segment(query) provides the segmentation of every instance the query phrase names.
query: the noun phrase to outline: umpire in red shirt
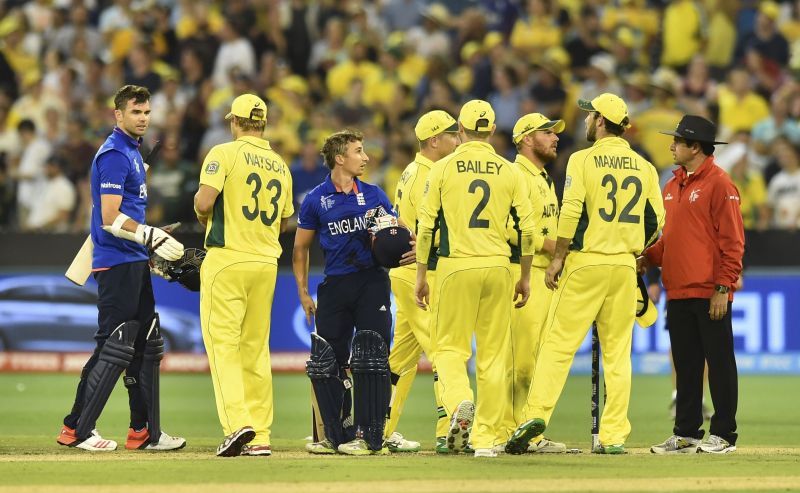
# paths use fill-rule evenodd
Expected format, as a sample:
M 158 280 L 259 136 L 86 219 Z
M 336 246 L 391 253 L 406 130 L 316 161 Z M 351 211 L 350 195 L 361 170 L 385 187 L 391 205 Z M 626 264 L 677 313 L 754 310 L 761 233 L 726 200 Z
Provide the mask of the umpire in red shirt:
M 661 238 L 645 251 L 640 266 L 654 265 L 662 267 L 662 280 L 667 296 L 666 324 L 669 332 L 677 380 L 676 417 L 672 436 L 663 443 L 651 447 L 652 453 L 687 453 L 694 452 L 727 453 L 735 450 L 738 383 L 732 331 L 731 308 L 734 287 L 741 273 L 744 248 L 744 235 L 739 193 L 727 174 L 715 164 L 713 154 L 715 144 L 726 144 L 715 141 L 716 125 L 700 116 L 685 115 L 674 131 L 660 132 L 675 137 L 670 149 L 678 166 L 663 192 L 667 220 Z M 710 436 L 701 442 L 704 434 L 702 408 L 704 364 L 707 360 L 710 391 L 715 411 L 710 424 Z

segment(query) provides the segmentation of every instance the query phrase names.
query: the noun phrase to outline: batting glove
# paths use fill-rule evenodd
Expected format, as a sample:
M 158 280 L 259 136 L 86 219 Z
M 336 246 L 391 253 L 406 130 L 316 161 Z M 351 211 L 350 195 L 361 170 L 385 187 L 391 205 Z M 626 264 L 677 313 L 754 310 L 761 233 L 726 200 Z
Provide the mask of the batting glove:
M 179 259 L 183 256 L 184 250 L 184 246 L 174 238 L 163 230 L 152 226 L 142 224 L 137 227 L 135 235 L 135 242 L 143 245 L 161 257 L 169 261 L 174 261 Z

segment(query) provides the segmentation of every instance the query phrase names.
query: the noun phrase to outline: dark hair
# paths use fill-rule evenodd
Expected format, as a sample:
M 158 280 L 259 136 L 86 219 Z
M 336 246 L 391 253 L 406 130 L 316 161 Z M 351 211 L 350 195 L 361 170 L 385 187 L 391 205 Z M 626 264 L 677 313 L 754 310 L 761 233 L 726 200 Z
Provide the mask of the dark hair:
M 707 156 L 713 155 L 715 150 L 715 146 L 713 143 L 696 141 L 694 140 L 684 139 L 686 147 L 691 147 L 695 144 L 699 145 L 703 153 Z
M 125 85 L 118 90 L 114 97 L 115 110 L 124 110 L 126 107 L 129 100 L 134 100 L 134 104 L 141 104 L 150 100 L 151 96 L 149 90 L 145 87 L 133 85 Z
M 36 126 L 34 122 L 30 119 L 24 119 L 19 122 L 17 128 L 17 132 L 21 132 L 25 131 L 34 132 L 36 131 Z
M 329 136 L 325 141 L 322 148 L 321 153 L 327 166 L 332 170 L 335 168 L 335 157 L 338 155 L 343 155 L 346 151 L 348 144 L 354 142 L 363 142 L 363 134 L 355 130 L 345 129 Z
M 605 127 L 607 132 L 615 136 L 620 136 L 624 134 L 626 127 L 629 121 L 627 116 L 623 118 L 620 124 L 617 124 L 612 122 L 606 118 L 602 117 L 605 121 Z

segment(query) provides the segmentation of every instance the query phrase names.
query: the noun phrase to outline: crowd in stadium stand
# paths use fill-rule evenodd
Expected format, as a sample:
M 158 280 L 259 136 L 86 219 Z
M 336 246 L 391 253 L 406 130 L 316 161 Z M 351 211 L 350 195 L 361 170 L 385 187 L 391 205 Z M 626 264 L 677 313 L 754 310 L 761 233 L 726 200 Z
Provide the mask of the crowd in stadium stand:
M 624 136 L 661 171 L 665 183 L 672 171 L 671 138 L 657 131 L 674 128 L 684 112 L 703 115 L 719 123 L 720 139 L 731 143 L 717 147 L 717 162 L 731 174 L 740 191 L 745 227 L 797 229 L 800 221 L 800 2 L 717 0 L 445 0 L 440 3 L 417 0 L 26 0 L 0 2 L 0 227 L 8 231 L 86 231 L 90 206 L 88 171 L 95 151 L 113 126 L 111 95 L 124 83 L 143 85 L 152 91 L 152 121 L 145 143 L 160 140 L 164 147 L 149 173 L 150 223 L 193 222 L 191 194 L 196 190 L 199 165 L 210 147 L 231 139 L 225 115 L 234 96 L 246 92 L 258 93 L 269 102 L 266 137 L 292 168 L 296 203 L 328 173 L 318 151 L 327 134 L 346 127 L 362 130 L 370 162 L 365 180 L 382 185 L 391 197 L 400 174 L 418 149 L 412 127 L 421 113 L 438 108 L 457 116 L 461 103 L 474 98 L 488 99 L 497 113 L 497 131 L 491 143 L 511 160 L 516 154 L 509 135 L 518 117 L 533 111 L 568 122 L 551 174 L 563 185 L 563 170 L 570 151 L 587 145 L 577 100 L 612 91 L 627 100 L 633 126 Z

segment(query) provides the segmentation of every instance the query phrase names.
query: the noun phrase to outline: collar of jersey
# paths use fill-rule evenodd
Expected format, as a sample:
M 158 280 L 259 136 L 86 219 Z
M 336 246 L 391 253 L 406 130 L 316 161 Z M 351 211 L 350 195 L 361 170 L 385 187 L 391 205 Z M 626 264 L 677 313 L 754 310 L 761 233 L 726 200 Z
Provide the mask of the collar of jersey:
M 695 180 L 707 173 L 715 163 L 713 155 L 707 157 L 704 161 L 695 171 L 690 177 L 684 166 L 678 166 L 673 172 L 680 183 L 684 183 L 690 179 L 690 178 Z
M 141 145 L 142 139 L 133 138 L 118 127 L 114 127 L 113 132 L 117 133 L 121 137 L 125 140 L 125 142 L 133 148 L 137 148 Z
M 242 136 L 236 139 L 238 141 L 244 141 L 258 146 L 263 148 L 264 147 L 271 150 L 270 146 L 269 141 L 259 137 L 251 136 Z
M 332 181 L 331 174 L 329 173 L 326 178 L 324 182 L 324 192 L 327 193 L 345 193 L 335 185 Z M 352 193 L 357 194 L 359 193 L 360 181 L 357 177 L 354 177 L 354 184 L 353 188 Z
M 626 147 L 630 148 L 630 144 L 624 139 L 620 137 L 616 136 L 610 136 L 599 139 L 595 142 L 592 147 L 596 147 L 600 145 L 622 145 Z
M 471 148 L 480 149 L 486 151 L 492 152 L 496 152 L 490 143 L 484 141 L 474 140 L 472 141 L 464 142 L 457 147 L 456 152 L 459 152 Z
M 521 154 L 517 154 L 515 161 L 517 163 L 530 173 L 535 176 L 539 176 L 543 172 L 547 172 L 543 169 L 541 170 L 525 156 Z
M 424 166 L 430 169 L 434 163 L 432 160 L 424 156 L 422 153 L 418 152 L 415 157 L 415 162 Z

